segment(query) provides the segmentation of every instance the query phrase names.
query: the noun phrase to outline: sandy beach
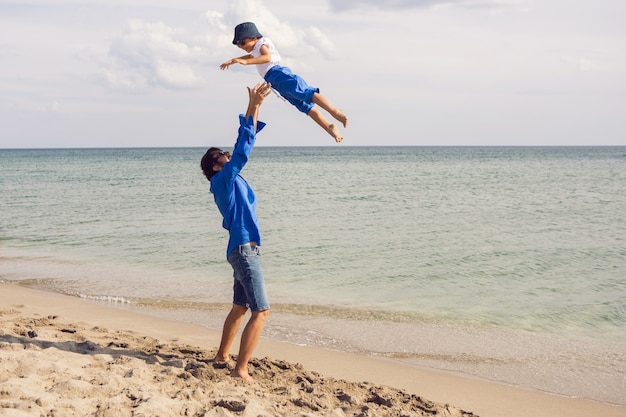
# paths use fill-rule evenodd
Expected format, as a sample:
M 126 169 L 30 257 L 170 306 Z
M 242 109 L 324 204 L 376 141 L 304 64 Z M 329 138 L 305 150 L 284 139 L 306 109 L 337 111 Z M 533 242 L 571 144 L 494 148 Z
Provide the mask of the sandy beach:
M 10 284 L 0 284 L 0 416 L 281 416 L 404 416 L 559 417 L 609 417 L 626 416 L 626 408 L 584 399 L 562 397 L 429 369 L 411 367 L 389 359 L 368 357 L 262 339 L 251 363 L 250 371 L 255 381 L 249 384 L 228 376 L 229 366 L 212 362 L 219 340 L 219 332 L 196 325 L 160 319 L 130 311 L 65 296 L 37 291 Z

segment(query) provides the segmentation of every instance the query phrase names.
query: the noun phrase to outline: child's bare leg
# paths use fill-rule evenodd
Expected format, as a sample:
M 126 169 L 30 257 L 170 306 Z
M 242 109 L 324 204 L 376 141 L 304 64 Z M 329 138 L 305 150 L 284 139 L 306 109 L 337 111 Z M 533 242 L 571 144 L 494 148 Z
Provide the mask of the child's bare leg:
M 312 100 L 312 102 L 318 105 L 329 113 L 335 119 L 343 124 L 344 128 L 347 127 L 348 120 L 346 115 L 339 109 L 333 106 L 327 98 L 319 93 L 314 93 Z
M 342 142 L 343 138 L 337 127 L 333 124 L 330 124 L 326 118 L 323 115 L 317 108 L 313 107 L 309 112 L 309 116 L 320 126 L 328 133 L 334 138 L 337 143 Z

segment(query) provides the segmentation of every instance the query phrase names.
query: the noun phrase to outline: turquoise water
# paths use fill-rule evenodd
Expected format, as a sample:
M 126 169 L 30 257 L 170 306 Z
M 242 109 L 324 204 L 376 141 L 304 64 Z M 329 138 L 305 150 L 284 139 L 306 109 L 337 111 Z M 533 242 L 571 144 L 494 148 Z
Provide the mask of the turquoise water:
M 399 358 L 417 364 L 458 371 L 548 391 L 626 404 L 624 374 L 626 361 L 626 147 L 565 148 L 344 147 L 311 148 L 257 148 L 243 173 L 257 193 L 263 241 L 263 266 L 273 311 L 265 336 L 297 343 Z M 227 236 L 198 165 L 204 148 L 148 149 L 0 150 L 0 280 L 145 310 L 157 315 L 219 327 L 230 298 L 230 267 L 224 258 Z M 578 363 L 571 367 L 570 383 L 557 382 L 547 374 L 543 383 L 537 373 L 561 372 L 575 356 Z

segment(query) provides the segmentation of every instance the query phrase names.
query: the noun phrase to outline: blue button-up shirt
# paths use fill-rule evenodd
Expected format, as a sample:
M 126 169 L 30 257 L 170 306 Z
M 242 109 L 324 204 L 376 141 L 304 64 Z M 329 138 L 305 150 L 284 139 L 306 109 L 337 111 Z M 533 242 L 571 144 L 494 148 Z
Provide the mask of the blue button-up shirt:
M 244 115 L 239 115 L 240 123 L 237 140 L 229 162 L 211 178 L 210 192 L 213 193 L 215 202 L 223 218 L 223 227 L 229 231 L 229 240 L 226 255 L 240 245 L 250 242 L 255 242 L 261 246 L 261 240 L 256 212 L 257 205 L 254 191 L 240 173 L 247 162 L 256 140 L 256 135 L 266 124 L 257 120 L 257 130 L 254 132 L 254 122 L 251 115 L 247 120 Z

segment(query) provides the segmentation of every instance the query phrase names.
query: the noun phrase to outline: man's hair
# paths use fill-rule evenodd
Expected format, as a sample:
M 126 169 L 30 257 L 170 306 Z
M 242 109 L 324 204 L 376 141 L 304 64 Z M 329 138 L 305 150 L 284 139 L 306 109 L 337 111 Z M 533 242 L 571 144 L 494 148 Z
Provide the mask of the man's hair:
M 217 174 L 213 169 L 213 167 L 219 154 L 222 150 L 220 148 L 210 147 L 206 152 L 202 158 L 200 166 L 206 178 L 210 181 L 213 175 Z

